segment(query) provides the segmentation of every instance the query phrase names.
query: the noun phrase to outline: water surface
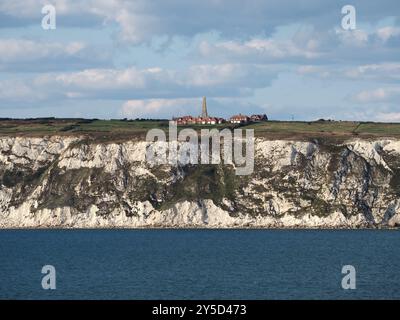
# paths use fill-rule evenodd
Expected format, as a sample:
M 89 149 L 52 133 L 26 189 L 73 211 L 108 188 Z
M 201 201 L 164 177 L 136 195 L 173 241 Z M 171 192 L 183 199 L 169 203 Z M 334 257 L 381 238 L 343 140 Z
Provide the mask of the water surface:
M 400 232 L 393 230 L 192 230 L 1 230 L 0 235 L 0 299 L 319 299 L 352 299 L 356 298 L 371 299 L 400 299 Z M 57 290 L 43 290 L 41 286 L 41 267 L 48 264 L 53 265 L 57 273 Z M 342 265 L 353 265 L 357 272 L 357 290 L 345 290 L 341 289 Z

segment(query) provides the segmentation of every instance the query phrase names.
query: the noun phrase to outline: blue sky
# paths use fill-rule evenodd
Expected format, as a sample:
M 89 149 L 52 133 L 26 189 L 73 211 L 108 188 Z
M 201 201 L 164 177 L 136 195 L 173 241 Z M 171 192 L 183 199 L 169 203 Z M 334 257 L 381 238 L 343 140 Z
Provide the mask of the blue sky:
M 201 96 L 207 96 L 210 115 L 227 117 L 236 113 L 267 113 L 271 119 L 288 120 L 312 120 L 323 118 L 342 120 L 400 121 L 400 2 L 396 0 L 323 1 L 319 0 L 296 1 L 282 0 L 263 1 L 211 0 L 194 1 L 184 0 L 140 0 L 134 1 L 112 0 L 82 1 L 0 0 L 0 117 L 39 117 L 162 118 L 187 114 L 197 115 L 201 110 Z M 47 3 L 56 8 L 56 30 L 44 30 L 41 25 L 42 18 L 41 9 Z M 344 30 L 341 25 L 343 5 L 352 4 L 356 10 L 356 30 Z

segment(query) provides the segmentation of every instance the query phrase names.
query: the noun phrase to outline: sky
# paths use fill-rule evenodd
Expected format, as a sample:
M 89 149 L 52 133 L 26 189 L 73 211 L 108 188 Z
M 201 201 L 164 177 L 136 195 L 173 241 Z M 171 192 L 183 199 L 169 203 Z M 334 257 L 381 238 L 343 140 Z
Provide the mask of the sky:
M 239 113 L 245 114 L 266 113 L 272 120 L 312 120 L 321 119 L 400 122 L 400 2 L 396 0 L 302 0 L 295 1 L 283 0 L 201 0 L 96 0 L 77 1 L 73 0 L 0 0 L 0 117 L 78 117 L 107 119 L 114 118 L 169 118 L 175 116 L 200 114 L 202 97 L 206 95 L 209 115 L 227 117 Z M 47 15 L 41 11 L 44 5 L 53 5 L 56 11 L 55 29 L 43 29 L 41 20 Z M 341 11 L 344 5 L 352 5 L 355 10 L 355 29 L 343 28 L 342 19 L 349 16 Z

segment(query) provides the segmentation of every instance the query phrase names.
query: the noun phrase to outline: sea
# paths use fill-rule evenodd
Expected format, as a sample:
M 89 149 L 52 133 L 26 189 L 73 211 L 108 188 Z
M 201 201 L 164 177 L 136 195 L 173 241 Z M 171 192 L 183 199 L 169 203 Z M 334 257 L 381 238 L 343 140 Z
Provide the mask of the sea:
M 400 299 L 400 230 L 206 230 L 200 229 L 164 230 L 109 230 L 0 230 L 0 299 L 204 299 L 396 299 Z M 55 289 L 44 288 L 43 281 L 49 274 L 44 266 L 54 266 L 52 273 Z

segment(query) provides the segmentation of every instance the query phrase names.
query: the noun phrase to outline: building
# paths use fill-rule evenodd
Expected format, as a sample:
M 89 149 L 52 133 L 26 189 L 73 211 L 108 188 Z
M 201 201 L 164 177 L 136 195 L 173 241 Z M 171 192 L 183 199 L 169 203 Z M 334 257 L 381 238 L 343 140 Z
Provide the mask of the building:
M 258 122 L 267 121 L 268 119 L 267 115 L 265 114 L 255 114 L 250 116 L 250 121 L 254 122 Z
M 206 121 L 205 122 L 205 124 L 209 124 L 211 125 L 224 123 L 225 121 L 225 119 L 216 117 L 208 117 L 202 120 Z
M 222 118 L 216 117 L 212 117 L 208 115 L 206 97 L 203 97 L 202 102 L 202 109 L 201 116 L 195 117 L 189 115 L 175 118 L 171 120 L 176 121 L 177 125 L 196 125 L 194 124 L 201 125 L 213 125 L 220 124 L 226 122 L 226 120 Z M 268 119 L 267 114 L 254 114 L 249 117 L 245 115 L 239 114 L 240 115 L 235 115 L 231 117 L 228 121 L 233 124 L 243 124 L 251 122 L 256 122 L 267 121 Z
M 185 116 L 181 117 L 173 118 L 173 121 L 177 121 L 177 125 L 191 125 L 195 124 L 210 125 L 220 124 L 225 122 L 225 119 L 216 117 L 204 117 L 206 118 L 200 117 Z
M 185 116 L 181 117 L 173 118 L 172 120 L 177 122 L 177 125 L 181 125 L 196 124 L 195 120 L 196 119 L 191 116 Z
M 249 117 L 245 115 L 239 114 L 240 115 L 235 115 L 230 118 L 229 121 L 230 123 L 237 124 L 241 124 L 250 122 L 250 117 Z
M 220 124 L 226 121 L 224 120 L 226 119 L 216 117 L 212 117 L 208 115 L 206 97 L 203 97 L 202 104 L 202 111 L 201 116 L 197 117 L 189 116 L 185 116 L 174 118 L 172 120 L 177 122 L 177 125 L 195 125 L 193 124 L 210 125 Z

